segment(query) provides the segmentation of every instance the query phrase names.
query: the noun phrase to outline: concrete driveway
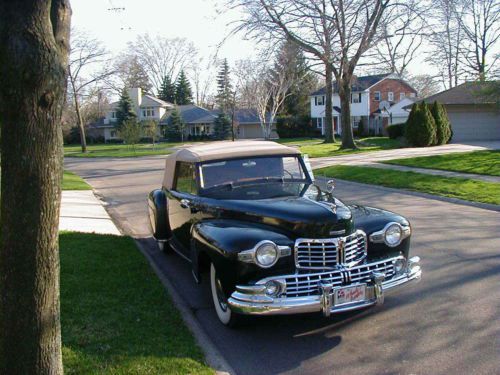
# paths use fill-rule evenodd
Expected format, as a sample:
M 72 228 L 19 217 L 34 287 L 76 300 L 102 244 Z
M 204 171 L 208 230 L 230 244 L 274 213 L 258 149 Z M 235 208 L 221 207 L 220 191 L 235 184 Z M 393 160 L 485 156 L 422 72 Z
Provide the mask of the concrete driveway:
M 208 282 L 198 286 L 193 282 L 188 264 L 176 256 L 159 253 L 149 235 L 146 213 L 146 194 L 161 184 L 164 158 L 153 157 L 134 159 L 66 159 L 65 167 L 83 176 L 109 204 L 109 212 L 122 230 L 133 236 L 143 238 L 156 263 L 187 302 L 208 334 L 233 368 L 240 374 L 451 374 L 487 374 L 500 373 L 500 262 L 500 213 L 491 211 L 413 196 L 380 188 L 338 181 L 336 195 L 347 202 L 353 201 L 363 204 L 370 204 L 398 212 L 409 218 L 413 226 L 412 254 L 421 256 L 424 273 L 422 283 L 387 297 L 383 306 L 355 313 L 337 315 L 327 319 L 317 315 L 272 317 L 250 320 L 247 325 L 237 330 L 227 329 L 218 322 L 208 297 Z

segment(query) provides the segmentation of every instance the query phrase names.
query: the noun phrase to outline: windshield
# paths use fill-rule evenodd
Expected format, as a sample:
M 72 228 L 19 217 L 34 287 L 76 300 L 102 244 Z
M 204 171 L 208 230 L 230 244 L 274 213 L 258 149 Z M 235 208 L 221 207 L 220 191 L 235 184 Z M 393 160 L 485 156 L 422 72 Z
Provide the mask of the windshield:
M 211 190 L 218 187 L 227 187 L 234 188 L 239 186 L 265 183 L 270 181 L 275 182 L 307 182 L 307 176 L 298 157 L 294 156 L 271 156 L 267 157 L 260 157 L 230 160 L 214 162 L 207 162 L 200 165 L 200 176 L 201 188 L 204 190 Z

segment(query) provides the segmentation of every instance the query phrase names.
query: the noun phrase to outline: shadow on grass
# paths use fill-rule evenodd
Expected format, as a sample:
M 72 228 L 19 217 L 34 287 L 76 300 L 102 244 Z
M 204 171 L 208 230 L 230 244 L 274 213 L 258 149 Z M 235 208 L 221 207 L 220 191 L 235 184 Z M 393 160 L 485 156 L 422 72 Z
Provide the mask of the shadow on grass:
M 201 373 L 211 373 L 211 369 L 205 365 L 203 355 L 159 281 L 135 246 L 132 239 L 125 237 L 67 232 L 60 234 L 61 278 L 61 306 L 63 349 L 65 372 L 69 374 L 114 374 Z

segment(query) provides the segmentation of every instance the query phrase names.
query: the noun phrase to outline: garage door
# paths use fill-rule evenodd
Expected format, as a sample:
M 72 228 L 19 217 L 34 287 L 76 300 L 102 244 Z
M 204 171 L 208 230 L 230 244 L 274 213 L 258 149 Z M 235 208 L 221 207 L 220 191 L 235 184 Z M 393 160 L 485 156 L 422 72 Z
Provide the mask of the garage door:
M 459 141 L 487 140 L 500 140 L 500 114 L 496 111 L 486 111 L 470 112 L 454 111 L 448 110 L 448 116 L 452 126 L 453 133 L 453 137 L 452 141 L 456 142 Z

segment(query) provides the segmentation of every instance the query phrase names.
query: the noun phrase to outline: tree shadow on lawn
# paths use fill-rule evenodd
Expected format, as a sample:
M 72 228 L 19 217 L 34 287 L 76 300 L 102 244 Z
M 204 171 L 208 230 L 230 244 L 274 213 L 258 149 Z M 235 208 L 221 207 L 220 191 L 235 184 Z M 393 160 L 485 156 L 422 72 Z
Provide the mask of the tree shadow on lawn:
M 62 333 L 64 352 L 63 356 L 66 373 L 119 373 L 211 373 L 210 369 L 204 364 L 204 357 L 161 284 L 143 257 L 138 251 L 132 239 L 126 237 L 77 233 L 61 233 L 60 237 L 61 259 L 61 301 Z

